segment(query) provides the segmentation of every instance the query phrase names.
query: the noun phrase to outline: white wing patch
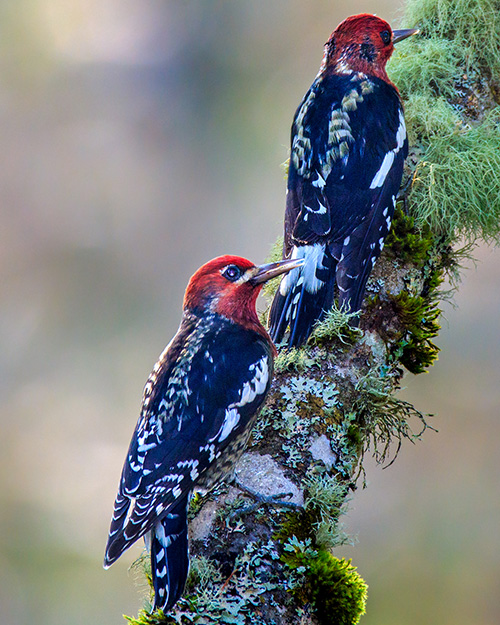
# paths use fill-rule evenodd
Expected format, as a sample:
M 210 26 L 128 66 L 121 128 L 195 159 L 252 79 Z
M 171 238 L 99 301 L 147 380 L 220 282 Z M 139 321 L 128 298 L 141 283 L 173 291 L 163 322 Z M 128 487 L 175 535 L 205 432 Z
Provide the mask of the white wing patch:
M 244 383 L 240 393 L 240 397 L 239 401 L 228 406 L 225 412 L 224 420 L 218 432 L 208 441 L 211 443 L 217 439 L 219 443 L 225 440 L 237 426 L 240 420 L 241 416 L 238 409 L 253 402 L 259 396 L 264 394 L 269 380 L 269 366 L 267 356 L 263 356 L 259 361 L 251 365 L 249 369 L 255 372 L 254 376 L 251 380 Z
M 323 178 L 319 172 L 316 172 L 317 178 L 316 180 L 312 182 L 312 186 L 322 189 L 325 187 L 326 183 L 326 182 Z
M 226 409 L 225 414 L 225 418 L 220 430 L 215 437 L 218 438 L 218 442 L 221 442 L 226 439 L 233 430 L 238 424 L 240 420 L 240 415 L 238 411 L 235 407 Z
M 326 214 L 327 210 L 326 206 L 321 203 L 318 198 L 317 202 L 318 202 L 319 207 L 317 208 L 313 208 L 308 206 L 304 204 L 304 208 L 308 211 L 312 213 L 319 214 Z M 318 173 L 318 177 L 320 176 Z
M 397 144 L 395 148 L 387 153 L 386 154 L 379 169 L 371 182 L 370 189 L 374 189 L 382 186 L 393 164 L 395 157 L 403 146 L 406 138 L 406 129 L 404 117 L 401 110 L 399 113 L 399 125 L 396 137 Z

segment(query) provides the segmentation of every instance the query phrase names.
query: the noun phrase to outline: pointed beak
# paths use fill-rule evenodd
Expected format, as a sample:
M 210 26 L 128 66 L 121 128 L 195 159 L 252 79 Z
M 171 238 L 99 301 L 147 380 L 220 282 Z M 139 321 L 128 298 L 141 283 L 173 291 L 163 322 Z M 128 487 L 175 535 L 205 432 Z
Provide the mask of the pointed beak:
M 280 261 L 262 265 L 255 268 L 255 274 L 248 281 L 253 284 L 258 284 L 266 282 L 271 279 L 282 274 L 290 271 L 303 265 L 304 263 L 304 259 L 288 259 Z
M 419 29 L 400 29 L 398 30 L 394 30 L 393 33 L 393 44 L 394 44 L 420 32 Z

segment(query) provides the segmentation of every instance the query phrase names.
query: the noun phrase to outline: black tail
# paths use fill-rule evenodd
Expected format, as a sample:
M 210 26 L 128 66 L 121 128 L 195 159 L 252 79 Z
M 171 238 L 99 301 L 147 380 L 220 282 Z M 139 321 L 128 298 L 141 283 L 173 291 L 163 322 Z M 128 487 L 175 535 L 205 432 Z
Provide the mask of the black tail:
M 394 210 L 394 205 L 387 207 L 383 213 L 375 209 L 351 234 L 344 242 L 344 246 L 342 250 L 342 258 L 337 267 L 336 280 L 339 290 L 339 307 L 352 312 L 359 311 L 362 305 L 367 282 L 376 260 L 380 255 L 384 245 L 384 241 L 389 231 Z
M 305 258 L 305 264 L 299 269 L 293 270 L 283 278 L 272 304 L 269 317 L 270 335 L 274 342 L 278 343 L 282 341 L 288 326 L 291 332 L 285 342 L 290 347 L 299 346 L 307 340 L 316 321 L 321 320 L 333 304 L 335 280 L 335 260 L 331 255 L 327 247 L 322 244 L 296 246 L 293 251 L 292 257 Z
M 183 593 L 188 573 L 189 563 L 187 520 L 187 513 L 188 497 L 186 496 L 177 502 L 167 515 L 157 522 L 151 532 L 151 569 L 155 595 L 154 602 L 154 609 L 160 608 L 166 611 L 173 607 Z

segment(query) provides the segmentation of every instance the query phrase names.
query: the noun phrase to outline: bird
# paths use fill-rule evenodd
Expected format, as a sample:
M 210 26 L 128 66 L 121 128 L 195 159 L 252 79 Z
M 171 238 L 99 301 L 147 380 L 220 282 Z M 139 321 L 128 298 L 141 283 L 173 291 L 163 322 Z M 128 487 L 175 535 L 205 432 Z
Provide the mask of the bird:
M 182 319 L 178 330 L 159 358 L 144 388 L 141 412 L 125 459 L 114 507 L 104 561 L 106 569 L 142 535 L 150 551 L 155 609 L 170 610 L 182 595 L 189 569 L 187 510 L 192 490 L 210 488 L 228 474 L 247 443 L 253 423 L 270 387 L 276 350 L 267 332 L 259 321 L 256 311 L 256 299 L 265 281 L 300 266 L 302 260 L 290 259 L 257 266 L 242 257 L 226 255 L 211 260 L 196 271 L 189 281 L 184 298 Z
M 417 29 L 392 30 L 388 22 L 374 15 L 360 14 L 349 17 L 338 25 L 325 45 L 323 60 L 317 76 L 296 110 L 292 126 L 284 230 L 283 258 L 304 258 L 304 264 L 283 277 L 272 303 L 269 316 L 270 334 L 274 341 L 291 347 L 302 345 L 308 338 L 316 322 L 323 319 L 337 295 L 339 308 L 347 312 L 357 312 L 361 307 L 367 280 L 389 231 L 408 150 L 408 142 L 402 101 L 398 90 L 387 75 L 386 64 L 393 52 L 395 43 L 417 33 Z M 353 325 L 358 324 L 357 314 L 350 319 Z

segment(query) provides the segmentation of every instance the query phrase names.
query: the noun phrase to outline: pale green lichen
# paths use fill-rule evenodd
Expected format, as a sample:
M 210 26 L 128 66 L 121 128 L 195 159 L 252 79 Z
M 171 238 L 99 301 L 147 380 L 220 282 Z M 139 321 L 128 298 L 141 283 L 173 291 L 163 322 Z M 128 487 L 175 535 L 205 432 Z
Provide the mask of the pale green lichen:
M 351 312 L 343 308 L 339 308 L 335 304 L 325 315 L 324 319 L 316 323 L 314 327 L 311 340 L 317 343 L 321 343 L 325 341 L 331 341 L 336 339 L 344 344 L 349 344 L 353 342 L 362 335 L 362 331 L 357 328 L 352 326 L 353 321 L 359 318 L 359 311 Z
M 310 472 L 306 477 L 303 484 L 306 493 L 305 510 L 313 510 L 317 519 L 313 524 L 315 535 L 315 543 L 319 548 L 330 550 L 341 545 L 352 544 L 352 540 L 338 521 L 340 515 L 346 512 L 348 501 L 348 486 L 339 479 L 338 475 L 320 474 Z
M 306 351 L 302 348 L 293 348 L 285 350 L 281 350 L 275 360 L 274 365 L 274 369 L 276 373 L 281 373 L 289 371 L 303 371 L 317 365 L 316 361 L 308 355 Z
M 413 176 L 408 202 L 411 213 L 420 224 L 428 223 L 434 231 L 452 242 L 459 237 L 500 241 L 500 111 L 499 107 L 500 55 L 500 12 L 497 0 L 411 0 L 406 5 L 405 26 L 418 26 L 421 32 L 403 45 L 398 46 L 388 68 L 391 78 L 398 87 L 405 101 L 405 113 L 411 144 L 417 148 L 419 162 Z
M 279 561 L 280 556 L 272 539 L 261 541 L 249 541 L 242 552 L 236 559 L 231 576 L 225 580 L 216 565 L 203 557 L 191 558 L 191 568 L 185 595 L 176 605 L 175 613 L 166 614 L 161 610 L 150 612 L 150 608 L 140 611 L 138 618 L 125 617 L 127 621 L 133 625 L 166 625 L 195 623 L 199 625 L 213 625 L 217 623 L 229 625 L 268 625 L 272 623 L 255 613 L 255 607 L 261 603 L 260 597 L 266 592 L 266 601 L 275 608 L 280 608 L 272 596 L 272 591 L 281 590 L 281 586 L 277 583 L 280 568 L 271 563 Z
M 455 55 L 459 64 L 466 63 L 469 67 L 475 65 L 496 74 L 500 74 L 500 12 L 497 0 L 410 0 L 406 3 L 405 20 L 408 25 L 418 24 L 423 37 L 435 37 L 454 42 Z
M 486 240 L 499 240 L 500 206 L 500 108 L 489 113 L 479 126 L 470 128 L 465 131 L 441 136 L 434 136 L 432 143 L 426 149 L 415 171 L 410 199 L 413 214 L 417 220 L 429 224 L 434 231 L 450 238 L 461 235 L 471 240 L 480 237 Z

